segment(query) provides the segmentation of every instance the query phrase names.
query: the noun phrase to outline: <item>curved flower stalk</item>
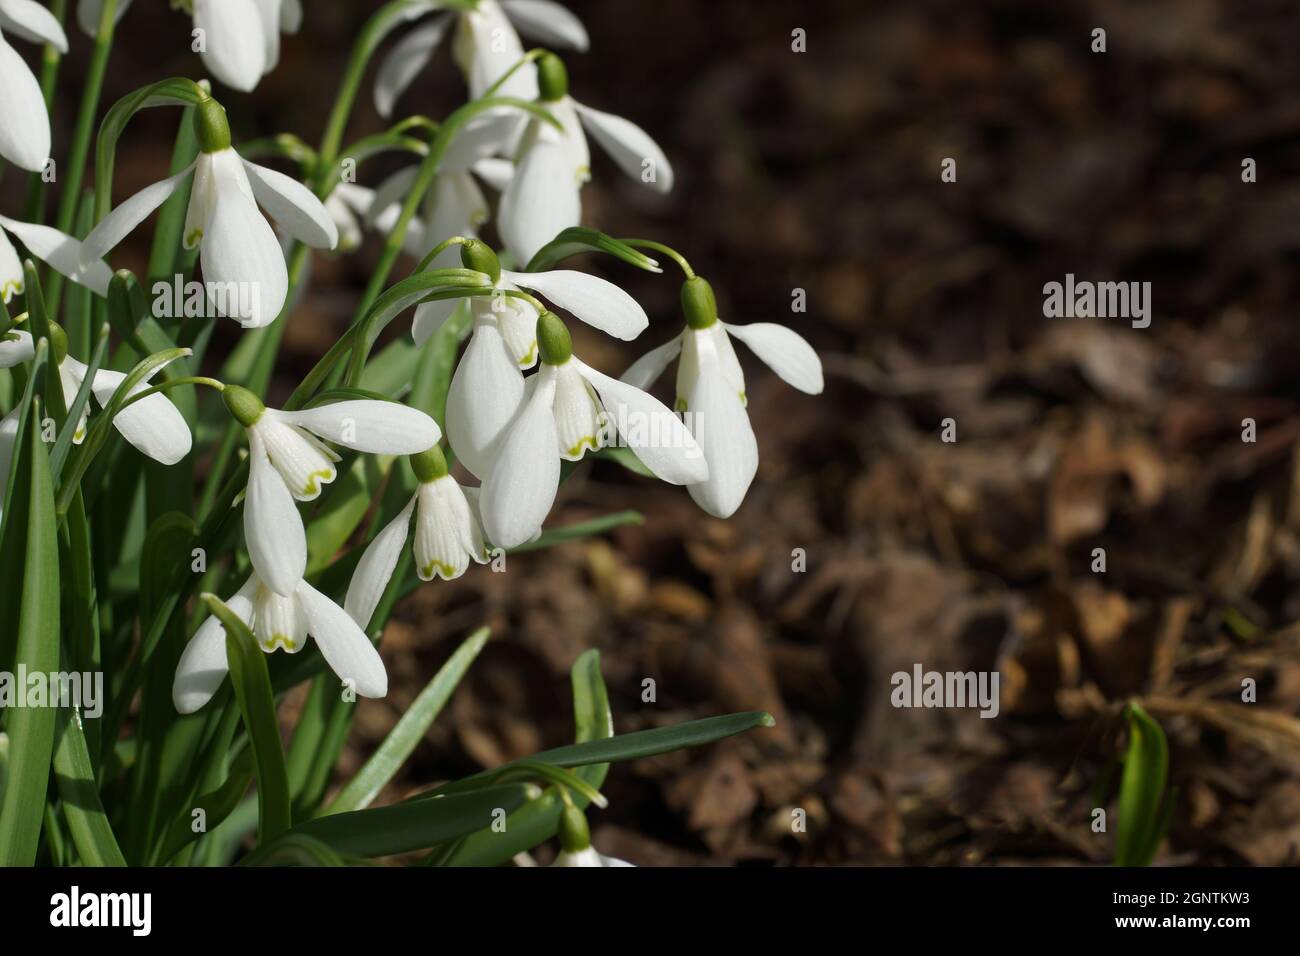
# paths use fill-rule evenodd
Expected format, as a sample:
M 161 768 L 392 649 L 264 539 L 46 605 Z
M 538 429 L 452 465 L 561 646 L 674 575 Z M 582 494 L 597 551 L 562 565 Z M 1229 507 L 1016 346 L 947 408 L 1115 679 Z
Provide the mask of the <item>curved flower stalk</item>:
M 695 275 L 683 285 L 682 300 L 688 326 L 679 336 L 645 354 L 624 373 L 622 381 L 640 388 L 649 388 L 679 355 L 676 408 L 687 413 L 687 423 L 700 444 L 709 463 L 709 478 L 704 482 L 688 486 L 691 496 L 706 512 L 726 519 L 740 507 L 756 472 L 758 461 L 757 442 L 747 413 L 744 375 L 730 338 L 740 339 L 785 382 L 808 394 L 821 394 L 824 385 L 821 361 L 807 341 L 787 327 L 772 323 L 729 325 L 718 320 L 715 296 L 707 281 Z
M 51 141 L 50 121 L 43 94 L 35 76 L 22 58 L 4 37 L 4 30 L 31 42 L 52 45 L 62 54 L 68 50 L 66 35 L 55 16 L 35 0 L 0 0 L 0 156 L 25 170 L 39 172 L 49 158 Z
M 106 296 L 113 273 L 101 259 L 85 257 L 83 245 L 75 239 L 51 227 L 17 221 L 0 215 L 0 297 L 7 304 L 13 295 L 23 293 L 25 280 L 22 264 L 8 237 L 7 232 L 18 238 L 30 252 L 70 280 L 86 287 L 101 296 Z
M 290 597 L 303 579 L 307 557 L 305 529 L 294 501 L 313 501 L 336 478 L 339 456 L 324 442 L 329 441 L 365 454 L 412 455 L 434 446 L 441 437 L 437 424 L 425 413 L 391 402 L 376 400 L 347 400 L 294 412 L 266 408 L 248 389 L 227 385 L 222 394 L 227 407 L 246 432 L 249 444 L 250 468 L 244 512 L 245 539 L 253 566 L 270 589 L 283 597 Z
M 583 106 L 569 96 L 567 72 L 560 58 L 548 53 L 539 60 L 540 103 L 563 127 L 563 133 L 533 117 L 529 121 L 516 157 L 514 172 L 504 190 L 498 211 L 501 236 L 517 261 L 526 263 L 563 229 L 579 225 L 581 218 L 580 188 L 590 179 L 590 153 L 584 127 L 627 176 L 663 194 L 672 190 L 674 179 L 672 167 L 663 151 L 646 132 L 629 120 Z
M 375 82 L 374 95 L 377 110 L 383 117 L 391 116 L 396 101 L 428 64 L 449 30 L 455 27 L 453 55 L 465 78 L 471 99 L 478 99 L 525 56 L 518 33 L 555 47 L 585 51 L 590 43 L 581 21 L 563 6 L 550 0 L 478 0 L 473 9 L 460 12 L 444 11 L 426 19 L 395 46 L 382 63 Z M 537 96 L 536 70 L 532 63 L 526 63 L 507 79 L 498 90 L 500 95 L 531 99 Z
M 242 92 L 251 92 L 263 76 L 275 69 L 279 59 L 281 33 L 297 33 L 302 21 L 301 0 L 188 0 L 195 30 L 203 30 L 204 43 L 200 53 L 205 66 L 220 83 Z M 79 0 L 77 12 L 79 27 L 92 38 L 97 34 L 104 0 Z M 131 0 L 116 0 L 115 17 L 119 21 L 131 4 Z
M 410 535 L 413 517 L 415 534 L 414 551 L 416 572 L 422 581 L 452 580 L 464 574 L 471 561 L 483 564 L 489 559 L 477 506 L 478 489 L 463 487 L 450 475 L 444 453 L 436 446 L 410 458 L 419 484 L 417 490 L 404 509 L 375 538 L 363 555 L 353 575 L 344 605 L 349 615 L 363 628 L 367 627 L 395 570 L 402 551 Z
M 190 174 L 194 180 L 184 227 L 183 243 L 186 249 L 199 248 L 203 275 L 215 308 L 247 328 L 260 328 L 273 322 L 283 309 L 288 293 L 288 272 L 280 242 L 258 205 L 262 206 L 290 236 L 316 248 L 333 249 L 338 243 L 338 227 L 319 199 L 306 186 L 284 174 L 242 159 L 232 146 L 224 109 L 210 97 L 197 105 L 194 116 L 201 151 L 195 163 L 179 173 L 142 190 L 118 206 L 94 228 L 83 244 L 82 259 L 103 257 L 171 196 Z
M 448 394 L 446 419 L 449 441 L 459 460 L 479 479 L 487 478 L 501 435 L 524 401 L 524 382 L 521 371 L 537 362 L 537 329 L 543 306 L 520 292 L 520 286 L 534 291 L 589 325 L 623 340 L 635 339 L 649 324 L 644 310 L 630 295 L 606 280 L 580 272 L 564 270 L 536 273 L 503 272 L 495 255 L 483 242 L 471 241 L 460 246 L 463 264 L 492 278 L 495 295 L 471 297 L 472 333 L 464 354 L 453 375 Z M 417 308 L 412 333 L 420 344 L 438 329 L 460 300 L 426 302 Z
M 184 417 L 162 393 L 156 392 L 135 401 L 119 410 L 113 419 L 113 426 L 141 453 L 164 465 L 174 465 L 188 455 L 192 446 L 192 437 Z M 58 325 L 51 323 L 51 355 L 58 369 L 65 400 L 69 403 L 78 392 L 89 373 L 88 367 L 68 354 L 68 337 Z M 34 342 L 28 331 L 14 330 L 6 339 L 0 339 L 0 368 L 7 368 L 31 360 L 35 355 Z M 90 391 L 101 406 L 107 406 L 127 375 L 116 371 L 102 370 L 96 372 Z M 83 409 L 79 420 L 74 427 L 73 442 L 79 445 L 86 438 L 88 409 Z M 134 385 L 128 393 L 129 397 L 149 389 L 148 378 Z
M 387 674 L 380 655 L 362 631 L 341 607 L 303 580 L 287 595 L 281 595 L 265 584 L 255 571 L 227 604 L 230 610 L 251 629 L 263 651 L 268 654 L 280 649 L 292 654 L 301 651 L 310 635 L 331 669 L 362 697 L 381 698 L 387 694 Z M 181 714 L 194 713 L 212 698 L 228 671 L 225 628 L 214 615 L 203 621 L 183 651 L 173 681 L 173 703 Z
M 541 370 L 528 383 L 529 394 L 502 437 L 499 452 L 482 486 L 481 505 L 484 528 L 491 541 L 507 549 L 524 543 L 538 532 L 558 492 L 561 459 L 575 461 L 620 437 L 658 478 L 673 484 L 693 485 L 708 481 L 710 467 L 698 442 L 673 412 L 648 393 L 592 369 L 573 355 L 569 332 L 557 315 L 546 311 L 537 322 Z

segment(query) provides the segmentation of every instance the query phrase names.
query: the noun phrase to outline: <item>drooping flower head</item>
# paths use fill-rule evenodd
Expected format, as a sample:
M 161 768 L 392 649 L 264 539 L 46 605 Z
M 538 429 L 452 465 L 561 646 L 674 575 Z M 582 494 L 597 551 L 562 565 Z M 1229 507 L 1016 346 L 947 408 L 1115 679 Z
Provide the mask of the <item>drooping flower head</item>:
M 66 36 L 56 17 L 46 8 L 33 0 L 0 0 L 0 156 L 25 170 L 40 172 L 50 155 L 51 138 L 50 121 L 43 94 L 35 76 L 20 55 L 4 38 L 5 31 L 34 43 L 49 44 L 63 54 L 68 49 Z

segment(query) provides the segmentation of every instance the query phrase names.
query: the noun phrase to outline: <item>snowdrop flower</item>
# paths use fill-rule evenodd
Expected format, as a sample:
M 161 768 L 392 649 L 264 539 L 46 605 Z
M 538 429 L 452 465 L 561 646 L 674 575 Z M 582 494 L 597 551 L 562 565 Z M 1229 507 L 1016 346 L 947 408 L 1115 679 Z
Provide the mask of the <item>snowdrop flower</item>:
M 262 650 L 269 654 L 280 648 L 291 654 L 301 651 L 311 635 L 331 669 L 362 697 L 379 698 L 387 694 L 387 677 L 382 658 L 361 629 L 336 603 L 302 580 L 288 595 L 280 595 L 265 584 L 255 571 L 227 604 L 229 610 L 252 630 Z M 214 615 L 202 623 L 183 651 L 174 679 L 173 698 L 176 709 L 184 715 L 198 711 L 214 695 L 228 671 L 225 628 Z
M 352 183 L 340 182 L 324 201 L 324 206 L 332 221 L 339 237 L 335 252 L 344 253 L 353 251 L 360 246 L 363 237 L 362 222 L 369 214 L 375 197 L 375 190 Z
M 267 586 L 282 597 L 292 597 L 303 577 L 307 559 L 305 529 L 294 501 L 312 501 L 320 495 L 323 486 L 335 480 L 340 456 L 325 444 L 326 440 L 360 452 L 387 455 L 414 454 L 434 446 L 441 437 L 437 424 L 425 413 L 396 403 L 377 400 L 349 400 L 293 412 L 266 408 L 254 394 L 239 386 L 227 385 L 222 394 L 227 407 L 246 432 L 249 444 L 250 468 L 244 511 L 245 539 L 253 566 Z
M 590 155 L 584 127 L 627 175 L 662 193 L 672 190 L 673 170 L 661 148 L 639 127 L 626 119 L 583 106 L 568 95 L 567 73 L 561 59 L 548 53 L 539 60 L 540 104 L 564 127 L 562 132 L 538 118 L 530 118 L 517 155 L 515 171 L 502 196 L 499 211 L 500 233 L 516 261 L 527 263 L 537 251 L 564 229 L 579 225 L 581 218 L 580 188 L 590 177 Z
M 551 867 L 632 867 L 634 864 L 598 853 L 591 844 L 589 827 L 582 811 L 572 804 L 567 804 L 562 812 L 559 827 L 559 838 L 561 845 L 561 850 Z
M 623 340 L 632 340 L 648 326 L 648 317 L 633 297 L 606 280 L 580 272 L 564 270 L 536 273 L 503 272 L 493 251 L 478 241 L 461 245 L 462 264 L 491 278 L 496 295 L 471 297 L 472 333 L 464 354 L 453 375 L 447 399 L 447 425 L 449 441 L 459 460 L 480 480 L 488 475 L 501 436 L 524 400 L 524 381 L 520 370 L 536 365 L 538 309 L 527 300 L 504 294 L 526 288 L 541 295 L 594 328 Z M 423 303 L 417 310 L 412 333 L 417 343 L 424 343 L 459 304 L 455 299 Z
M 46 8 L 33 0 L 0 0 L 0 156 L 25 170 L 40 172 L 49 158 L 51 139 L 49 115 L 38 81 L 23 59 L 4 37 L 4 30 L 31 42 L 49 44 L 64 54 L 68 48 L 65 34 L 56 17 Z
M 379 533 L 364 554 L 354 573 L 344 604 L 349 615 L 363 628 L 367 627 L 390 580 L 409 535 L 414 515 L 416 572 L 422 581 L 455 579 L 465 573 L 471 561 L 482 564 L 488 561 L 488 553 L 476 508 L 477 489 L 461 487 L 449 473 L 446 460 L 440 448 L 434 447 L 410 458 L 419 484 L 417 491 L 402 512 Z
M 589 45 L 587 33 L 580 21 L 564 7 L 550 0 L 479 0 L 472 11 L 439 13 L 408 34 L 387 55 L 377 75 L 374 93 L 376 106 L 382 117 L 390 116 L 397 99 L 427 65 L 449 29 L 455 26 L 454 57 L 469 86 L 470 99 L 478 99 L 525 55 L 516 28 L 525 35 L 555 47 L 585 51 Z M 498 95 L 532 99 L 537 95 L 536 68 L 530 63 L 517 70 L 501 87 Z
M 20 222 L 0 215 L 0 297 L 7 304 L 14 294 L 23 294 L 25 280 L 22 264 L 6 233 L 16 236 L 31 253 L 74 282 L 85 286 L 101 296 L 105 296 L 113 273 L 101 259 L 85 259 L 82 243 L 52 227 Z
M 189 0 L 195 30 L 202 30 L 203 45 L 200 50 L 205 67 L 223 84 L 243 92 L 251 92 L 263 76 L 275 68 L 279 61 L 280 33 L 296 33 L 302 22 L 301 0 Z M 77 15 L 80 27 L 89 37 L 97 35 L 104 0 L 79 0 Z M 120 20 L 132 0 L 116 0 L 115 17 Z
M 529 393 L 515 418 L 503 434 L 498 455 L 482 485 L 481 506 L 484 528 L 490 540 L 505 549 L 520 545 L 536 534 L 552 505 L 558 489 L 561 459 L 577 461 L 589 450 L 600 450 L 618 434 L 654 475 L 672 484 L 694 484 L 708 481 L 709 466 L 699 445 L 676 415 L 648 393 L 600 373 L 573 356 L 570 336 L 562 320 L 548 311 L 539 318 L 537 332 L 542 369 L 528 381 Z
M 756 472 L 758 460 L 757 442 L 747 414 L 744 375 L 730 339 L 740 339 L 785 382 L 808 394 L 820 394 L 824 388 L 821 361 L 806 340 L 788 328 L 771 322 L 729 326 L 718 319 L 715 297 L 707 281 L 697 275 L 684 284 L 681 297 L 688 327 L 678 336 L 643 356 L 621 376 L 625 383 L 647 389 L 680 354 L 676 389 L 678 410 L 686 413 L 689 427 L 701 445 L 709 465 L 708 480 L 687 486 L 692 498 L 707 512 L 722 519 L 730 516 L 740 505 Z
M 195 122 L 201 151 L 195 163 L 174 176 L 149 186 L 121 204 L 99 223 L 83 243 L 83 257 L 97 258 L 107 253 L 159 206 L 193 173 L 194 181 L 185 222 L 183 244 L 187 250 L 199 246 L 204 280 L 224 314 L 248 328 L 264 327 L 274 321 L 284 307 L 288 290 L 288 275 L 283 253 L 273 229 L 258 208 L 259 202 L 289 235 L 313 247 L 333 249 L 338 243 L 338 229 L 322 203 L 306 186 L 284 174 L 242 159 L 232 147 L 224 109 L 210 97 L 196 107 Z
M 465 168 L 445 168 L 436 177 L 422 200 L 417 216 L 409 223 L 403 245 L 405 253 L 421 259 L 444 239 L 454 236 L 477 237 L 479 228 L 488 221 L 490 214 L 488 203 L 474 178 Z M 400 215 L 401 208 L 418 174 L 418 167 L 409 167 L 390 176 L 376 188 L 365 214 L 366 224 L 385 234 L 391 233 Z M 452 247 L 445 250 L 429 264 L 430 268 L 446 268 L 456 265 L 456 249 Z
M 163 465 L 174 465 L 190 453 L 192 442 L 191 434 L 183 416 L 163 393 L 154 393 L 120 410 L 113 419 L 113 425 L 137 450 Z M 62 328 L 50 323 L 51 357 L 58 370 L 65 401 L 70 405 L 89 373 L 88 367 L 68 354 L 68 339 Z M 35 358 L 33 337 L 26 331 L 16 330 L 0 342 L 0 368 L 7 368 Z M 127 375 L 116 371 L 100 370 L 95 375 L 90 391 L 101 406 L 106 406 Z M 88 409 L 83 408 L 79 421 L 74 425 L 73 442 L 79 444 L 85 439 Z M 146 380 L 136 384 L 127 395 L 134 395 L 149 388 Z

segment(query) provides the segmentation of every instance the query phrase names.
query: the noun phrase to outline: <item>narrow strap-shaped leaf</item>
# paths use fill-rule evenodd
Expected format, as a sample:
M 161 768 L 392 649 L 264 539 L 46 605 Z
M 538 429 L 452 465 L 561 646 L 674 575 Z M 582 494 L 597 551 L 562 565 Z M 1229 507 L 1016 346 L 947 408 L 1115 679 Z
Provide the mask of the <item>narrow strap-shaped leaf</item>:
M 633 510 L 627 510 L 594 519 L 545 531 L 535 540 L 513 548 L 510 553 L 518 553 L 545 549 L 569 541 L 602 534 L 617 527 L 644 524 L 644 517 L 640 512 Z
M 1168 771 L 1168 747 L 1164 733 L 1159 724 L 1135 702 L 1127 707 L 1129 739 L 1120 786 L 1116 840 L 1115 863 L 1120 866 L 1149 866 L 1162 834 L 1161 823 L 1168 818 L 1161 812 Z
M 252 747 L 243 747 L 231 766 L 227 777 L 217 788 L 196 798 L 193 806 L 172 822 L 163 841 L 163 850 L 159 857 L 161 861 L 169 860 L 205 832 L 209 832 L 231 815 L 246 793 L 254 775 Z M 203 828 L 195 830 L 196 814 L 201 812 Z
M 28 473 L 25 544 L 16 649 L 17 667 L 25 667 L 28 673 L 49 675 L 58 670 L 60 609 L 58 545 L 52 483 L 47 451 L 39 430 L 40 407 L 35 403 L 24 436 L 22 457 Z M 32 705 L 10 709 L 6 715 L 10 746 L 6 786 L 0 801 L 0 865 L 31 865 L 35 859 L 45 804 L 55 733 L 56 708 L 27 701 Z
M 423 690 L 380 746 L 324 812 L 330 814 L 365 809 L 392 778 L 430 727 L 488 639 L 489 630 L 483 627 L 465 640 Z
M 341 867 L 346 866 L 347 862 L 327 844 L 310 836 L 300 834 L 283 836 L 253 865 L 266 866 L 308 866 Z
M 211 595 L 204 595 L 208 606 L 224 627 L 230 676 L 253 750 L 259 802 L 259 842 L 264 843 L 289 828 L 291 823 L 290 794 L 284 754 L 275 713 L 275 704 L 264 655 L 250 630 L 227 606 Z
M 125 866 L 126 863 L 101 802 L 79 710 L 72 708 L 58 708 L 59 739 L 54 754 L 53 765 L 60 795 L 62 810 L 78 854 L 84 864 L 99 866 Z

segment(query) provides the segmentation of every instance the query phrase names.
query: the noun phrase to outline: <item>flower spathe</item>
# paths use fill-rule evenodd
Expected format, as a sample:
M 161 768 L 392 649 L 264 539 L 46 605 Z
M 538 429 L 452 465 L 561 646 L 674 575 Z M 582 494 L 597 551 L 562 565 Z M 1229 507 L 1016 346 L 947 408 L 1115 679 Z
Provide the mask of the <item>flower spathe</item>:
M 464 573 L 471 562 L 487 563 L 488 552 L 476 503 L 478 489 L 464 488 L 448 473 L 445 458 L 436 447 L 412 458 L 419 483 L 417 490 L 403 510 L 379 533 L 363 555 L 353 575 L 344 605 L 350 616 L 362 627 L 367 626 L 396 568 L 402 550 L 410 536 L 414 517 L 414 552 L 417 574 L 423 581 L 456 579 Z
M 192 434 L 183 416 L 163 393 L 153 393 L 117 411 L 112 425 L 140 452 L 164 465 L 174 465 L 191 452 Z M 53 353 L 66 403 L 70 405 L 89 373 L 89 367 L 67 354 L 66 335 L 54 325 L 51 335 L 58 341 Z M 0 344 L 0 368 L 7 368 L 31 360 L 35 356 L 34 342 L 29 332 L 14 329 Z M 90 392 L 101 406 L 106 406 L 127 376 L 123 373 L 109 370 L 98 370 L 93 380 Z M 73 442 L 79 444 L 85 439 L 88 409 L 84 408 L 74 427 Z M 147 379 L 135 384 L 128 393 L 128 398 L 145 390 L 150 386 Z
M 194 29 L 202 31 L 201 57 L 206 68 L 222 83 L 241 92 L 253 91 L 260 79 L 278 65 L 281 33 L 296 33 L 303 19 L 301 0 L 191 0 Z M 104 0 L 79 0 L 77 15 L 81 30 L 92 37 L 97 34 Z M 132 0 L 117 0 L 114 17 L 120 21 Z
M 292 412 L 267 408 L 246 389 L 228 385 L 222 394 L 228 407 L 245 429 L 248 438 L 250 467 L 244 511 L 245 539 L 254 568 L 272 590 L 284 597 L 292 594 L 304 575 L 307 557 L 305 529 L 294 501 L 311 501 L 320 495 L 323 486 L 336 479 L 339 456 L 324 442 L 329 441 L 359 452 L 389 455 L 415 454 L 435 445 L 441 436 L 437 425 L 426 413 L 392 402 L 376 400 L 348 400 Z
M 707 481 L 710 467 L 697 441 L 672 411 L 646 392 L 598 372 L 572 355 L 567 331 L 557 317 L 548 312 L 537 322 L 542 369 L 528 381 L 529 394 L 501 439 L 500 450 L 482 487 L 481 506 L 484 528 L 489 539 L 503 548 L 518 547 L 536 534 L 554 502 L 558 489 L 561 460 L 579 461 L 588 450 L 599 450 L 619 435 L 651 472 L 668 483 L 688 485 Z
M 68 49 L 66 36 L 56 17 L 46 8 L 33 0 L 0 0 L 0 156 L 23 169 L 34 172 L 41 171 L 49 157 L 51 141 L 50 121 L 43 94 L 35 76 L 20 55 L 6 40 L 5 31 L 33 43 L 50 44 L 62 54 Z
M 271 653 L 278 649 L 295 654 L 305 646 L 307 637 L 313 638 L 330 668 L 362 697 L 379 698 L 387 694 L 387 673 L 379 653 L 358 625 L 336 603 L 302 580 L 285 596 L 268 587 L 254 572 L 226 606 L 251 629 L 264 653 Z M 225 628 L 214 615 L 204 621 L 184 649 L 174 677 L 173 698 L 176 709 L 183 714 L 194 713 L 212 698 L 228 671 Z
M 273 322 L 284 307 L 288 291 L 288 273 L 281 245 L 258 204 L 293 238 L 315 248 L 332 249 L 338 244 L 338 227 L 322 202 L 303 184 L 284 174 L 242 159 L 230 143 L 223 110 L 214 100 L 205 100 L 195 112 L 202 148 L 196 161 L 180 173 L 145 188 L 118 206 L 93 229 L 83 244 L 83 257 L 98 258 L 110 251 L 193 175 L 193 183 L 184 226 L 183 242 L 185 249 L 199 248 L 203 277 L 210 289 L 222 290 L 213 305 L 246 328 L 261 328 Z
M 688 281 L 682 298 L 688 302 L 690 291 L 699 291 L 699 301 L 708 303 L 693 318 L 688 304 L 688 327 L 678 336 L 643 356 L 622 375 L 623 382 L 648 389 L 679 355 L 676 389 L 678 410 L 686 412 L 687 423 L 709 462 L 708 480 L 687 486 L 692 497 L 707 513 L 725 519 L 739 508 L 757 471 L 758 455 L 757 442 L 748 416 L 744 375 L 730 338 L 740 339 L 785 382 L 808 394 L 820 394 L 824 387 L 821 361 L 809 343 L 791 329 L 771 322 L 732 326 L 717 319 L 712 292 L 698 276 Z

